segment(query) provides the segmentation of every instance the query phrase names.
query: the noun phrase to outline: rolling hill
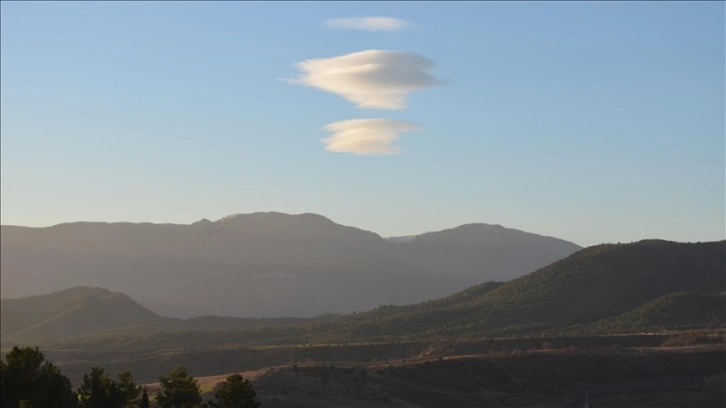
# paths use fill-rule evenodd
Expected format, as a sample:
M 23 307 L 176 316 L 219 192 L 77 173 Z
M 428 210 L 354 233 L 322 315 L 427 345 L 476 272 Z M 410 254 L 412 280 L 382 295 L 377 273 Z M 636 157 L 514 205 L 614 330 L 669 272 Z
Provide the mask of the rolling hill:
M 316 319 L 236 319 L 212 317 L 175 321 L 168 326 L 156 325 L 153 331 L 149 329 L 130 331 L 126 327 L 111 333 L 96 332 L 68 341 L 63 347 L 136 349 L 190 347 L 210 347 L 224 345 L 262 345 L 289 344 L 421 340 L 555 334 L 604 334 L 636 332 L 643 330 L 721 328 L 726 324 L 726 279 L 726 241 L 702 243 L 683 243 L 649 240 L 627 244 L 612 244 L 590 247 L 527 275 L 506 283 L 487 282 L 443 298 L 405 306 L 383 305 L 369 311 L 345 316 L 321 316 Z
M 50 341 L 65 341 L 76 337 L 104 335 L 113 337 L 119 334 L 126 336 L 133 334 L 150 335 L 161 333 L 175 333 L 188 331 L 247 330 L 263 327 L 291 326 L 336 320 L 341 315 L 325 314 L 311 318 L 239 318 L 219 316 L 203 316 L 187 319 L 168 318 L 157 315 L 122 293 L 102 288 L 75 287 L 49 294 L 33 296 L 19 299 L 0 299 L 0 333 L 3 342 L 14 343 L 46 343 Z
M 168 320 L 155 314 L 137 303 L 124 294 L 100 288 L 77 287 L 53 293 L 17 299 L 0 300 L 0 331 L 4 340 L 22 339 L 29 342 L 53 339 L 60 340 L 104 330 L 151 325 L 164 325 Z
M 322 313 L 347 313 L 366 310 L 381 304 L 410 304 L 451 294 L 484 281 L 511 279 L 553 262 L 579 249 L 576 245 L 562 240 L 484 224 L 472 224 L 446 231 L 423 234 L 403 243 L 391 242 L 374 233 L 342 225 L 316 214 L 255 213 L 229 216 L 216 221 L 202 220 L 192 224 L 72 223 L 45 228 L 2 226 L 0 294 L 3 299 L 43 294 L 76 286 L 104 287 L 125 293 L 157 313 L 172 317 L 188 317 L 212 314 L 239 317 L 315 316 Z
M 679 243 L 656 240 L 648 240 L 629 244 L 608 244 L 589 247 L 532 273 L 501 285 L 483 284 L 458 294 L 436 301 L 401 307 L 387 307 L 331 323 L 330 333 L 350 337 L 371 337 L 380 338 L 400 336 L 447 337 L 476 333 L 490 335 L 511 335 L 584 328 L 606 319 L 622 322 L 638 318 L 637 325 L 610 326 L 619 330 L 648 327 L 669 327 L 677 322 L 692 321 L 694 326 L 710 325 L 718 327 L 726 323 L 726 308 L 721 294 L 726 288 L 726 241 L 702 243 Z M 662 314 L 667 309 L 678 321 L 665 319 Z M 480 291 L 475 297 L 464 295 Z

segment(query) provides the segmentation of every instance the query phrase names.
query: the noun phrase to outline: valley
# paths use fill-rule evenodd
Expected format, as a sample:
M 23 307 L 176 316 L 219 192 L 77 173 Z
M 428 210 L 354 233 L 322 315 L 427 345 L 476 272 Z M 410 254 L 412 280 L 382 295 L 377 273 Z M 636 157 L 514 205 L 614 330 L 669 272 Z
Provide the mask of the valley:
M 0 175 L 0 408 L 726 408 L 726 75 L 726 1 L 624 2 L 480 2 L 10 1 L 0 1 Z
M 2 300 L 2 349 L 15 345 L 36 345 L 75 383 L 94 366 L 102 366 L 112 375 L 128 370 L 151 390 L 159 376 L 181 364 L 197 377 L 204 394 L 209 399 L 218 383 L 232 373 L 241 373 L 253 380 L 262 402 L 274 407 L 438 407 L 442 406 L 543 407 L 579 406 L 585 396 L 598 401 L 598 406 L 637 406 L 647 394 L 707 407 L 713 406 L 726 393 L 726 285 L 722 275 L 726 264 L 726 241 L 688 244 L 654 240 L 625 244 L 606 244 L 583 249 L 533 272 L 507 282 L 486 282 L 442 298 L 406 305 L 381 305 L 366 312 L 347 314 L 324 314 L 314 317 L 249 318 L 205 316 L 184 319 L 161 316 L 122 293 L 101 288 L 77 287 L 44 295 Z
M 75 378 L 87 371 L 88 364 L 105 361 L 110 372 L 127 369 L 140 373 L 168 370 L 181 362 L 195 373 L 203 394 L 209 397 L 218 383 L 234 372 L 252 380 L 263 405 L 277 407 L 483 407 L 579 407 L 587 395 L 596 406 L 635 407 L 654 395 L 665 395 L 658 406 L 681 406 L 718 407 L 726 394 L 726 373 L 722 363 L 726 355 L 726 331 L 701 333 L 563 338 L 494 339 L 480 342 L 449 342 L 437 344 L 411 344 L 406 347 L 396 344 L 173 350 L 138 354 L 87 353 L 68 350 L 48 350 L 47 355 L 59 363 L 65 373 Z M 140 377 L 150 392 L 159 388 L 153 377 Z M 675 345 L 685 341 L 691 346 Z

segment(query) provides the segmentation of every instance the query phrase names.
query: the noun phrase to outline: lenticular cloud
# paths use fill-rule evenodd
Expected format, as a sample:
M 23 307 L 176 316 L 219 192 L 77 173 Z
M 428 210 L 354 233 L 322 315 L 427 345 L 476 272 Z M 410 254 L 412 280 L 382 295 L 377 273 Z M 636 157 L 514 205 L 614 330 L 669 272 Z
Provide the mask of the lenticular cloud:
M 428 73 L 433 67 L 433 62 L 425 57 L 411 52 L 376 50 L 367 50 L 329 58 L 304 60 L 296 65 L 301 74 L 290 82 L 316 88 L 339 95 L 361 108 L 394 110 L 407 108 L 406 98 L 412 92 L 438 85 L 442 82 Z
M 398 31 L 406 28 L 409 24 L 402 20 L 390 17 L 360 17 L 358 18 L 339 18 L 327 20 L 324 25 L 328 28 L 358 30 L 375 31 Z
M 398 148 L 392 145 L 398 138 L 399 133 L 417 130 L 416 126 L 412 123 L 387 119 L 356 119 L 336 122 L 327 125 L 323 128 L 333 134 L 321 141 L 326 144 L 325 150 L 332 152 L 349 153 L 361 155 L 390 154 L 398 153 Z

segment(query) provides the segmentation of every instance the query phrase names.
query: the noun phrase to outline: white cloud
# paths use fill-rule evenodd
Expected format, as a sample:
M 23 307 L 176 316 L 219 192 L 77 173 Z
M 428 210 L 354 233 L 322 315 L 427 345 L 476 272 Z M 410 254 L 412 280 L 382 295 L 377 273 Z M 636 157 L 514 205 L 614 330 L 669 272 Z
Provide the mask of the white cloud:
M 322 140 L 326 145 L 325 150 L 332 152 L 345 153 L 351 153 L 361 155 L 390 154 L 398 153 L 399 149 L 391 144 L 398 139 L 398 133 L 418 130 L 416 126 L 412 123 L 387 119 L 355 119 L 331 123 L 325 126 L 324 130 L 331 132 L 331 136 Z
M 344 18 L 330 19 L 325 22 L 325 27 L 329 28 L 358 30 L 375 31 L 397 31 L 406 28 L 409 24 L 402 20 L 390 17 L 360 17 L 358 18 Z
M 433 62 L 425 57 L 411 52 L 376 50 L 367 50 L 334 57 L 306 60 L 297 64 L 297 68 L 302 72 L 297 78 L 288 82 L 309 86 L 339 95 L 356 104 L 359 108 L 396 110 L 406 108 L 406 98 L 409 93 L 443 83 L 428 73 L 433 67 Z

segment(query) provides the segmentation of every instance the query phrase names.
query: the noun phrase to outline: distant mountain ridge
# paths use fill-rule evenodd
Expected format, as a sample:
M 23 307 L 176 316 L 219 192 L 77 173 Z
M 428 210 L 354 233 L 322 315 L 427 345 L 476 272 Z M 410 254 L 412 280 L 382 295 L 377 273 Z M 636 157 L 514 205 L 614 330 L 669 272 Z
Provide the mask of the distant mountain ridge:
M 568 255 L 582 249 L 575 244 L 555 238 L 507 228 L 497 224 L 472 223 L 445 230 L 426 233 L 412 237 L 410 241 L 399 246 L 399 250 L 403 259 L 414 266 L 439 270 L 456 270 L 458 275 L 468 277 L 475 281 L 485 275 L 489 281 L 505 281 L 524 275 L 518 271 L 525 270 L 531 272 L 556 260 L 550 258 L 549 254 L 561 252 L 563 248 Z M 550 262 L 542 264 L 541 260 L 549 258 Z
M 4 299 L 47 293 L 75 286 L 99 286 L 123 292 L 160 314 L 175 317 L 189 317 L 202 314 L 230 315 L 235 317 L 312 316 L 327 312 L 344 313 L 369 309 L 381 304 L 408 304 L 447 295 L 484 281 L 508 280 L 525 274 L 581 249 L 577 245 L 562 240 L 484 224 L 471 224 L 448 230 L 419 235 L 404 243 L 393 243 L 372 232 L 338 224 L 323 216 L 308 213 L 294 215 L 268 212 L 232 215 L 216 221 L 202 220 L 188 225 L 139 223 L 67 223 L 45 228 L 1 226 L 2 246 L 0 295 Z

